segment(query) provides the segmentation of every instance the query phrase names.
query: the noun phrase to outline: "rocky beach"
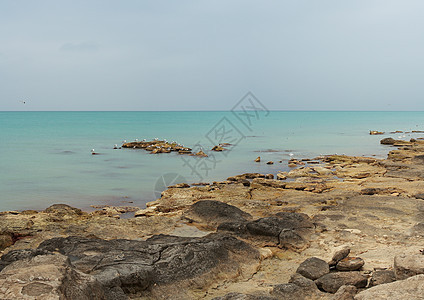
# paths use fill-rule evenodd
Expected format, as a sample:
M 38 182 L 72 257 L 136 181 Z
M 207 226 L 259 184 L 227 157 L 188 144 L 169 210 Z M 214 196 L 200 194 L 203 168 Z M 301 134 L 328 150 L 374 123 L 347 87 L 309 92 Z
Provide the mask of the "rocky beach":
M 291 171 L 274 174 L 247 173 L 233 176 L 219 182 L 196 184 L 187 183 L 174 185 L 163 192 L 160 198 L 147 204 L 146 208 L 115 206 L 105 206 L 92 212 L 85 212 L 64 204 L 55 204 L 42 211 L 7 211 L 0 214 L 0 270 L 0 299 L 213 299 L 217 300 L 256 299 L 423 299 L 424 283 L 424 262 L 422 238 L 424 234 L 424 140 L 414 139 L 407 141 L 385 138 L 380 143 L 387 145 L 389 153 L 386 159 L 340 155 L 321 156 L 316 158 L 290 161 Z M 188 152 L 192 150 L 175 143 L 160 143 L 147 150 L 164 152 L 177 151 Z M 120 218 L 126 212 L 134 212 L 134 218 Z M 139 144 L 127 144 L 126 148 L 137 148 Z

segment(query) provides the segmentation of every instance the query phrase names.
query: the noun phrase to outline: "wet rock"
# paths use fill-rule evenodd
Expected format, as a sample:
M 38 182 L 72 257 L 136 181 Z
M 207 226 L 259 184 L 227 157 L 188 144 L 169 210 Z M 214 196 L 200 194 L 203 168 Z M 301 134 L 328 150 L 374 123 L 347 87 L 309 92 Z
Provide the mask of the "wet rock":
M 251 215 L 234 206 L 219 201 L 211 200 L 203 200 L 197 202 L 192 205 L 184 215 L 185 218 L 198 223 L 206 223 L 209 225 L 217 226 L 218 225 L 225 222 L 245 222 L 250 219 L 251 219 Z
M 381 140 L 380 143 L 381 144 L 388 145 L 392 145 L 396 143 L 398 141 L 392 138 L 385 138 Z
M 44 210 L 45 213 L 49 213 L 54 214 L 58 216 L 68 216 L 81 215 L 83 214 L 82 210 L 70 206 L 65 204 L 55 204 L 51 206 Z
M 222 146 L 216 145 L 218 146 L 215 146 L 210 150 L 219 152 L 221 151 L 224 151 L 225 150 Z
M 276 178 L 278 180 L 283 180 L 287 179 L 287 177 L 285 173 L 277 173 Z
M 341 286 L 331 299 L 332 300 L 354 300 L 354 296 L 355 296 L 357 292 L 357 288 L 355 286 L 349 285 L 344 285 L 342 286 Z
M 247 179 L 264 178 L 265 178 L 265 176 L 264 174 L 256 173 L 247 173 L 243 174 L 229 177 L 228 176 L 227 180 L 232 181 L 238 181 Z
M 350 251 L 350 248 L 346 246 L 341 246 L 337 248 L 336 249 L 331 260 L 328 264 L 331 266 L 332 266 L 336 265 L 339 261 L 345 258 L 349 255 Z
M 110 295 L 106 293 L 101 285 L 93 276 L 85 274 L 72 267 L 68 257 L 60 254 L 51 254 L 47 255 L 41 255 L 22 260 L 17 260 L 9 265 L 0 272 L 0 298 L 5 299 L 79 299 L 83 300 L 96 299 L 107 299 Z
M 396 279 L 395 274 L 393 270 L 375 270 L 372 274 L 372 276 L 370 282 L 370 286 L 376 286 L 382 284 L 384 284 L 396 281 Z
M 190 186 L 189 184 L 185 183 L 180 183 L 170 186 L 167 187 L 169 188 L 189 188 Z
M 272 161 L 268 161 L 267 163 L 268 165 L 273 164 L 275 163 Z
M 405 280 L 401 280 L 390 283 L 382 284 L 372 287 L 357 294 L 354 299 L 357 300 L 384 300 L 388 299 L 393 300 L 404 300 L 409 299 L 413 300 L 418 299 L 423 299 L 424 291 L 424 275 L 416 275 Z
M 397 280 L 401 280 L 420 274 L 424 274 L 424 255 L 420 254 L 410 255 L 403 254 L 395 256 L 394 261 L 394 270 L 395 276 Z
M 369 134 L 372 135 L 383 135 L 384 133 L 385 132 L 374 131 L 370 130 Z
M 192 155 L 196 156 L 203 157 L 208 157 L 208 155 L 203 151 L 201 150 L 196 153 Z
M 261 157 L 259 156 L 253 161 L 258 162 L 262 161 L 261 160 Z
M 364 261 L 364 260 L 358 257 L 346 257 L 338 262 L 336 266 L 336 269 L 340 271 L 355 271 L 361 269 L 365 262 Z
M 368 281 L 368 277 L 364 275 L 357 271 L 350 272 L 342 272 L 330 273 L 323 276 L 316 280 L 315 282 L 319 288 L 327 292 L 332 293 L 336 293 L 339 288 L 344 285 L 352 285 L 358 288 L 362 288 L 366 286 Z
M 326 274 L 330 272 L 329 266 L 328 263 L 321 259 L 314 257 L 312 257 L 305 260 L 305 261 L 301 263 L 296 271 L 298 273 L 309 279 L 314 280 L 315 280 Z

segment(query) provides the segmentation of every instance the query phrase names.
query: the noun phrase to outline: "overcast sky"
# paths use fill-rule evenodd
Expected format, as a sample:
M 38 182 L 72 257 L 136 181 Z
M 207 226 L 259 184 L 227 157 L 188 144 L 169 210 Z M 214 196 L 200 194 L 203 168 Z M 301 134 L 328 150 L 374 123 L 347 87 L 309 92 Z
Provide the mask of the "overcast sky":
M 269 109 L 292 110 L 424 110 L 424 1 L 395 0 L 331 1 L 265 1 L 228 0 L 222 1 L 128 1 L 70 1 L 46 0 L 32 1 L 0 0 L 0 110 L 228 110 L 248 91 L 252 91 Z

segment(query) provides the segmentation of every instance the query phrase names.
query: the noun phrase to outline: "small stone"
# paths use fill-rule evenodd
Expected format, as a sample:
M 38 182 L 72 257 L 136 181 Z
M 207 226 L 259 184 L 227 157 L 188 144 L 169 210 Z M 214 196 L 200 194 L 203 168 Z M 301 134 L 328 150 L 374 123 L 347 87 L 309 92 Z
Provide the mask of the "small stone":
M 259 156 L 253 161 L 258 162 L 262 161 L 261 160 L 261 157 Z
M 350 252 L 350 248 L 346 246 L 340 246 L 342 247 L 338 247 L 334 253 L 332 259 L 328 264 L 331 266 L 335 265 L 341 260 L 348 256 Z
M 355 271 L 360 269 L 364 264 L 365 263 L 364 260 L 358 257 L 346 257 L 337 263 L 336 268 L 337 270 L 342 271 Z
M 266 174 L 265 177 L 267 179 L 274 179 L 274 175 L 272 174 Z
M 278 173 L 276 176 L 276 179 L 280 180 L 284 180 L 288 178 L 282 173 Z
M 314 257 L 312 257 L 305 260 L 305 261 L 301 263 L 296 271 L 298 273 L 309 279 L 315 280 L 324 275 L 330 272 L 329 266 L 328 263 L 321 259 Z
M 354 296 L 355 296 L 357 292 L 357 288 L 355 286 L 351 285 L 344 285 L 342 286 L 341 286 L 331 299 L 332 300 L 354 300 Z
M 273 164 L 275 163 L 272 161 L 268 161 L 267 164 L 270 164 L 268 165 Z
M 395 275 L 393 270 L 377 270 L 373 272 L 372 277 L 370 283 L 371 286 L 375 286 L 377 285 L 384 284 L 396 281 Z

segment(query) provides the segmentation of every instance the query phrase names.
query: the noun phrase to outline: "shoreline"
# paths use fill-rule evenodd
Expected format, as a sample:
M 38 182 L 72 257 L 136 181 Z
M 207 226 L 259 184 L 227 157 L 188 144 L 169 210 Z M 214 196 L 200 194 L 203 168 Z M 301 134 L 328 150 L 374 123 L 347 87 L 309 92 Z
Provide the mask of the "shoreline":
M 142 247 L 178 247 L 174 256 L 187 255 L 196 268 L 190 271 L 183 262 L 174 269 L 167 263 L 165 270 L 176 273 L 172 278 L 162 279 L 163 265 L 151 265 L 156 283 L 141 287 L 139 281 L 130 289 L 119 287 L 124 296 L 139 299 L 153 299 L 174 292 L 177 299 L 218 299 L 232 293 L 280 298 L 275 288 L 291 281 L 299 265 L 308 258 L 317 257 L 330 262 L 334 251 L 340 247 L 348 247 L 351 254 L 359 257 L 366 263 L 356 271 L 369 281 L 366 286 L 356 286 L 358 295 L 372 290 L 370 283 L 381 268 L 394 273 L 393 259 L 401 255 L 416 255 L 422 248 L 421 238 L 424 234 L 424 223 L 420 223 L 420 216 L 424 214 L 424 207 L 421 203 L 424 198 L 424 163 L 424 140 L 400 141 L 393 140 L 386 159 L 337 155 L 324 156 L 319 164 L 299 165 L 279 177 L 290 180 L 279 180 L 266 174 L 252 173 L 237 175 L 222 181 L 202 186 L 177 185 L 164 191 L 160 199 L 147 203 L 145 210 L 110 206 L 89 213 L 66 205 L 54 205 L 41 212 L 31 210 L 0 213 L 1 243 L 2 255 L 0 265 L 4 273 L 20 264 L 27 263 L 25 270 L 33 270 L 33 260 L 38 256 L 37 251 L 52 251 L 44 246 L 54 240 L 70 244 L 74 235 L 77 248 L 87 242 L 105 243 L 117 239 L 127 239 L 139 243 Z M 100 255 L 105 259 L 112 259 L 99 249 L 107 246 L 93 246 L 91 252 L 71 253 L 57 243 L 58 254 L 47 255 L 49 259 L 56 255 L 75 257 L 70 265 L 63 264 L 101 286 L 105 284 L 104 279 L 114 275 L 89 271 L 82 266 Z M 316 282 L 320 290 L 301 290 L 317 299 L 328 299 L 333 292 Z M 8 290 L 19 294 L 29 282 L 9 284 Z M 195 259 L 190 249 L 197 249 L 209 257 L 204 261 Z M 116 244 L 113 250 L 124 255 L 124 265 L 128 250 L 124 246 Z M 132 210 L 136 217 L 120 218 L 120 214 Z M 32 252 L 24 261 L 15 253 Z M 215 256 L 217 249 L 227 249 L 221 258 Z M 60 293 L 60 288 L 53 286 L 49 293 Z M 91 285 L 86 285 L 87 292 L 97 290 Z M 179 248 L 180 243 L 188 243 L 188 248 Z M 19 258 L 10 261 L 10 252 Z M 111 268 L 105 265 L 98 270 L 105 271 Z M 213 251 L 204 245 L 218 246 Z M 232 239 L 231 245 L 226 244 L 226 239 Z M 179 275 L 179 270 L 186 270 L 184 274 Z M 170 255 L 170 262 L 177 258 Z M 125 268 L 123 273 L 132 271 Z M 142 265 L 146 263 L 138 257 Z M 333 270 L 329 274 L 339 274 Z

